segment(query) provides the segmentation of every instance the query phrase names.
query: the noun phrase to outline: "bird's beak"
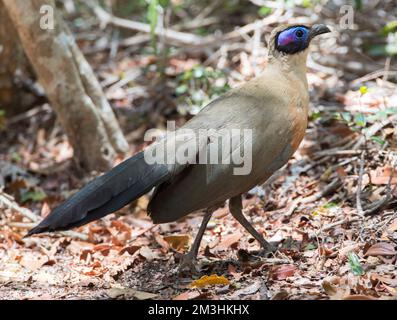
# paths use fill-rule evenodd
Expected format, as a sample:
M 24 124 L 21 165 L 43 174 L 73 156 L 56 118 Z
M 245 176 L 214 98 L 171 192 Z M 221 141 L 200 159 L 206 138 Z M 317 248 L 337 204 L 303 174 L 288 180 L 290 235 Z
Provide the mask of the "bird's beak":
M 316 24 L 311 27 L 309 34 L 310 39 L 312 39 L 317 36 L 321 34 L 332 32 L 331 31 L 326 25 L 322 24 Z

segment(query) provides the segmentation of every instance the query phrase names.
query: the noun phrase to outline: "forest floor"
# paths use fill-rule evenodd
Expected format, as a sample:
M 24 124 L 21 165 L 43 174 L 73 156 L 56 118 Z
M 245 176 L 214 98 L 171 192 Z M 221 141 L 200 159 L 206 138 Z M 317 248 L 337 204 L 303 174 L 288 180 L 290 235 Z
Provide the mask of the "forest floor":
M 72 165 L 72 150 L 60 126 L 48 105 L 39 106 L 25 114 L 7 120 L 7 128 L 0 142 L 0 299 L 299 299 L 392 299 L 397 297 L 397 189 L 396 150 L 397 144 L 396 119 L 397 85 L 382 76 L 357 77 L 353 80 L 334 75 L 326 69 L 319 71 L 317 64 L 309 63 L 308 77 L 311 95 L 311 116 L 305 139 L 292 159 L 264 185 L 249 192 L 244 198 L 244 214 L 265 238 L 278 245 L 278 250 L 270 257 L 262 256 L 258 243 L 230 216 L 227 207 L 215 211 L 204 236 L 197 262 L 198 273 L 178 272 L 178 263 L 182 254 L 187 251 L 202 219 L 202 214 L 191 215 L 175 223 L 153 225 L 145 210 L 149 197 L 143 197 L 116 213 L 72 231 L 23 238 L 29 228 L 33 226 L 55 206 L 89 181 L 90 177 L 82 178 Z M 134 153 L 144 147 L 142 136 L 144 130 L 172 118 L 183 124 L 187 117 L 168 105 L 175 98 L 167 94 L 166 88 L 181 86 L 178 79 L 203 60 L 183 54 L 171 58 L 165 82 L 153 82 L 156 73 L 149 70 L 155 61 L 148 55 L 127 55 L 105 66 L 97 55 L 91 61 L 105 89 L 107 96 L 114 106 Z M 265 65 L 265 60 L 249 56 L 243 51 L 237 54 L 230 72 L 225 76 L 227 83 L 233 86 L 254 76 L 257 69 Z M 130 78 L 134 85 L 126 88 L 125 77 Z M 206 275 L 213 278 L 196 281 Z

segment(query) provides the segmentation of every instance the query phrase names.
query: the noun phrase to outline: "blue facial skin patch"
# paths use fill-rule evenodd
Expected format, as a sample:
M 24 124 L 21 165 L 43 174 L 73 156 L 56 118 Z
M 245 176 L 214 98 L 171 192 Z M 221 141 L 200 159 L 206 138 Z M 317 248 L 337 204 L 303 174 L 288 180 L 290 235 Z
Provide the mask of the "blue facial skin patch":
M 298 27 L 293 27 L 283 31 L 279 33 L 276 39 L 276 46 L 278 50 L 286 53 L 291 54 L 296 53 L 303 50 L 307 48 L 310 42 L 309 33 L 309 28 L 302 26 L 296 26 Z

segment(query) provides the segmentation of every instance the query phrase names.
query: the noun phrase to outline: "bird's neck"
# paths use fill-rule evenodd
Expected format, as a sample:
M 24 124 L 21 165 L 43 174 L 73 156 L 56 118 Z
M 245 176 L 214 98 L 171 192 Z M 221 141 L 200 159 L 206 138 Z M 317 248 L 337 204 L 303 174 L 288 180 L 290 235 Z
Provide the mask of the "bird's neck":
M 292 55 L 281 55 L 276 57 L 274 56 L 269 56 L 268 68 L 273 68 L 280 71 L 284 74 L 289 78 L 291 77 L 296 78 L 304 83 L 307 88 L 307 79 L 306 75 L 307 69 L 306 64 L 308 52 L 306 49 L 304 52 Z

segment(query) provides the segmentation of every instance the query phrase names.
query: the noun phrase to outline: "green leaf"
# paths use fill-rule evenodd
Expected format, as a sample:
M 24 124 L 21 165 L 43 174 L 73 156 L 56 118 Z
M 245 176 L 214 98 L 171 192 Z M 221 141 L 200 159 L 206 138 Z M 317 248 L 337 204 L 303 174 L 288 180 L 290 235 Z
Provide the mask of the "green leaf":
M 160 5 L 164 8 L 168 7 L 170 3 L 170 0 L 158 0 Z
M 264 17 L 268 15 L 272 12 L 272 9 L 266 6 L 262 6 L 258 11 L 259 16 Z
M 21 196 L 21 200 L 22 202 L 31 201 L 36 202 L 40 202 L 46 198 L 47 197 L 45 193 L 42 189 L 38 188 L 35 190 L 31 190 L 23 192 Z
M 359 259 L 357 255 L 353 252 L 350 252 L 348 255 L 348 259 L 352 273 L 357 276 L 360 276 L 364 274 L 364 270 L 359 261 Z
M 302 6 L 305 8 L 309 8 L 313 7 L 313 4 L 311 0 L 303 0 L 302 2 Z
M 185 84 L 183 84 L 179 86 L 175 89 L 175 91 L 177 95 L 181 95 L 187 92 L 188 90 L 188 86 Z
M 354 122 L 357 123 L 355 124 L 361 127 L 365 127 L 367 122 L 365 116 L 362 114 L 356 114 L 354 118 Z
M 333 202 L 330 202 L 326 204 L 323 206 L 323 208 L 328 209 L 334 208 L 339 206 L 337 204 Z
M 355 9 L 360 10 L 362 10 L 363 4 L 362 5 L 362 0 L 354 0 L 354 5 Z
M 304 251 L 308 251 L 313 250 L 317 248 L 317 245 L 314 243 L 310 243 L 306 245 L 304 249 Z
M 345 122 L 350 123 L 352 119 L 351 114 L 348 112 L 342 112 L 341 115 L 342 118 Z
M 153 35 L 157 26 L 158 16 L 157 6 L 158 8 L 158 0 L 150 0 L 150 1 L 147 14 L 147 18 L 150 24 L 150 30 Z
M 375 142 L 382 146 L 387 142 L 378 136 L 371 136 L 370 139 Z
M 390 33 L 395 32 L 397 32 L 397 21 L 392 21 L 388 23 L 382 29 L 381 35 L 386 36 Z
M 317 111 L 318 112 L 313 112 L 310 116 L 310 120 L 313 121 L 314 121 L 321 118 L 322 114 L 321 116 L 321 112 Z
M 195 68 L 193 72 L 193 74 L 194 78 L 200 78 L 204 76 L 204 73 L 205 71 L 203 67 L 199 66 L 200 67 Z

